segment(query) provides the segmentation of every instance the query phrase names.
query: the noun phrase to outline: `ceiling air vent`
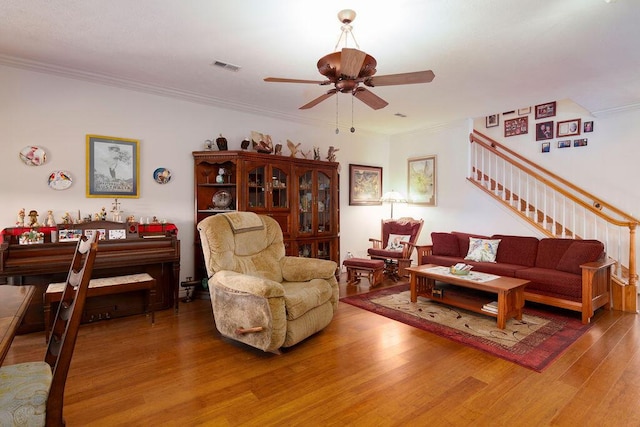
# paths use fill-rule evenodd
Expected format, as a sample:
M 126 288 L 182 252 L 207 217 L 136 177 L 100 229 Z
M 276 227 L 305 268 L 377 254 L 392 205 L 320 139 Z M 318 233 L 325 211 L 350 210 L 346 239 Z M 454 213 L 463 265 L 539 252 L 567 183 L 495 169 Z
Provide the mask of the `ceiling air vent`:
M 222 68 L 227 70 L 236 72 L 240 70 L 242 68 L 239 66 L 235 65 L 216 60 L 210 65 Z

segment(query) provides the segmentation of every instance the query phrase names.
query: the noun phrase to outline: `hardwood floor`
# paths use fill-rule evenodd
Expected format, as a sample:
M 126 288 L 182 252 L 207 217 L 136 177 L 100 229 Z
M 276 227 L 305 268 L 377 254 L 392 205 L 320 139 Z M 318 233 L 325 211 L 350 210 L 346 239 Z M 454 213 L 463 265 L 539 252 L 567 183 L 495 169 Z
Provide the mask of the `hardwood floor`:
M 171 310 L 157 312 L 154 326 L 142 315 L 82 325 L 66 386 L 65 415 L 68 426 L 245 425 L 361 425 L 366 426 L 449 425 L 512 425 L 609 426 L 640 425 L 640 316 L 599 309 L 592 328 L 541 374 L 420 330 L 343 303 L 329 326 L 318 334 L 279 355 L 264 353 L 222 338 L 215 329 L 209 300 L 197 300 L 181 305 L 177 315 Z M 4 365 L 41 359 L 45 348 L 43 332 L 16 337 Z M 341 285 L 341 295 L 369 291 L 366 279 L 360 287 Z M 383 286 L 394 285 L 386 280 Z

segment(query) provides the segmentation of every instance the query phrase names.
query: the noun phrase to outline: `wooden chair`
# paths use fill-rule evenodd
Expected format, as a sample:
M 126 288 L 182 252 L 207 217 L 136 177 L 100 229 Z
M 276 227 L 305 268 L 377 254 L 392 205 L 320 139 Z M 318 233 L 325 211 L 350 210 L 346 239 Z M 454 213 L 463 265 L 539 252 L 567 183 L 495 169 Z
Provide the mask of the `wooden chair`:
M 411 267 L 411 256 L 424 222 L 422 219 L 418 220 L 408 217 L 404 217 L 396 220 L 392 219 L 382 220 L 381 229 L 381 239 L 371 238 L 368 240 L 373 243 L 373 247 L 368 249 L 368 254 L 371 259 L 383 260 L 385 263 L 385 275 L 396 281 L 401 277 L 407 276 L 406 268 Z
M 97 249 L 98 232 L 89 238 L 83 237 L 77 244 L 61 301 L 58 308 L 43 362 L 32 362 L 0 367 L 0 425 L 57 426 L 64 426 L 63 413 L 64 389 L 74 349 Z

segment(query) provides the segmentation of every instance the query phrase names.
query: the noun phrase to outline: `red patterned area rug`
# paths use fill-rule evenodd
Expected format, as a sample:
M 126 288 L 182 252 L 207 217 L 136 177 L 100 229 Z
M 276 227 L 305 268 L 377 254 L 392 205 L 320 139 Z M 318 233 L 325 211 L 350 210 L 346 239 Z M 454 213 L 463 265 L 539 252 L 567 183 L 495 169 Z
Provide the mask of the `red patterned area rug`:
M 522 321 L 509 319 L 504 330 L 497 329 L 495 318 L 438 303 L 422 297 L 415 303 L 410 302 L 409 284 L 404 284 L 367 293 L 342 298 L 341 301 L 472 347 L 536 371 L 541 372 L 560 355 L 588 329 L 590 325 L 583 325 L 578 317 L 573 318 L 554 313 L 525 307 Z

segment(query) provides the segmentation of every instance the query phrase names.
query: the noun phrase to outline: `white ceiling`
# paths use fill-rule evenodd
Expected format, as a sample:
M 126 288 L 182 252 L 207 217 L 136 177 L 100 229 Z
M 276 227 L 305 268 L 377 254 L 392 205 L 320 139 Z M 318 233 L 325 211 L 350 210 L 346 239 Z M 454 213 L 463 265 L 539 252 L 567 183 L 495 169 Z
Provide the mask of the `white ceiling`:
M 307 111 L 297 108 L 327 91 L 325 86 L 263 82 L 265 76 L 321 80 L 315 64 L 319 58 L 333 51 L 341 31 L 336 12 L 349 7 L 357 12 L 353 32 L 360 48 L 377 59 L 377 75 L 432 69 L 436 77 L 431 84 L 371 88 L 390 105 L 375 112 L 356 99 L 353 103 L 355 128 L 387 134 L 402 133 L 560 99 L 571 99 L 593 113 L 640 106 L 640 0 L 619 0 L 609 3 L 602 0 L 362 0 L 313 2 L 297 0 L 2 0 L 0 7 L 0 64 L 23 67 L 193 100 L 199 102 L 301 122 L 336 125 L 336 96 Z M 339 124 L 346 132 L 351 125 L 352 96 L 339 94 Z M 241 71 L 233 72 L 209 65 L 216 60 L 241 66 Z

